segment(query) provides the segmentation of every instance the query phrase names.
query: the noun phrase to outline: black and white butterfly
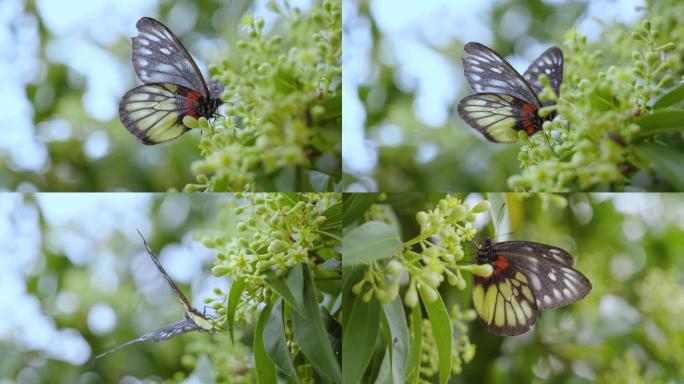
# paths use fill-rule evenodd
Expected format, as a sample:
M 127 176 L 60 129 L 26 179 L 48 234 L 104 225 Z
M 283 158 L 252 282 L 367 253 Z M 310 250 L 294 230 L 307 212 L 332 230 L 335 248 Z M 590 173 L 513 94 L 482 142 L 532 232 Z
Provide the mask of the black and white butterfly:
M 556 308 L 577 302 L 583 298 L 591 291 L 592 285 L 584 275 L 572 268 L 574 261 L 571 255 L 563 249 L 549 245 L 527 241 L 506 241 L 493 244 L 490 239 L 486 239 L 483 245 L 478 250 L 476 264 L 489 264 L 494 268 L 492 273 L 488 278 L 475 275 L 472 296 L 474 307 L 486 330 L 499 335 L 513 336 L 524 333 L 537 321 L 537 310 Z
M 201 313 L 191 306 L 190 302 L 167 273 L 159 261 L 156 255 L 151 249 L 148 243 L 141 233 L 139 233 L 143 241 L 147 252 L 159 271 L 165 279 L 180 302 L 184 309 L 185 319 L 144 334 L 134 339 L 113 348 L 97 356 L 96 359 L 102 357 L 131 344 L 148 341 L 158 342 L 169 339 L 178 335 L 193 331 L 202 331 L 211 334 L 215 332 L 216 328 L 209 317 Z
M 119 106 L 119 117 L 124 126 L 144 144 L 151 145 L 174 139 L 190 129 L 181 122 L 185 116 L 212 118 L 216 115 L 218 107 L 223 103 L 220 97 L 224 87 L 220 81 L 212 81 L 207 85 L 195 61 L 171 31 L 159 21 L 148 17 L 142 17 L 137 23 L 138 36 L 133 38 L 133 50 L 132 59 L 136 74 L 144 84 L 130 90 L 123 96 Z
M 551 47 L 541 54 L 530 66 L 522 76 L 504 59 L 491 49 L 480 43 L 470 42 L 464 48 L 467 54 L 463 59 L 464 74 L 470 86 L 476 94 L 465 97 L 459 102 L 458 109 L 459 114 L 466 123 L 479 132 L 490 142 L 509 143 L 517 141 L 517 132 L 522 130 L 530 136 L 542 129 L 543 122 L 554 118 L 556 113 L 551 113 L 543 118 L 537 113 L 541 107 L 551 105 L 553 101 L 539 101 L 538 94 L 544 89 L 538 78 L 541 74 L 545 74 L 557 96 L 560 95 L 560 88 L 563 78 L 563 52 L 557 47 Z

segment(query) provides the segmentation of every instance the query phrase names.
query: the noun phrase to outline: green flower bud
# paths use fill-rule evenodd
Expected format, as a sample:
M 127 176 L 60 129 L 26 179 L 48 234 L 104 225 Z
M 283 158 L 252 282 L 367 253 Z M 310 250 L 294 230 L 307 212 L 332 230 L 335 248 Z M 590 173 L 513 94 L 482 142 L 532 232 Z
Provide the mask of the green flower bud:
M 475 214 L 489 211 L 491 207 L 490 201 L 484 200 L 475 205 L 475 206 L 471 208 L 470 213 L 474 213 Z

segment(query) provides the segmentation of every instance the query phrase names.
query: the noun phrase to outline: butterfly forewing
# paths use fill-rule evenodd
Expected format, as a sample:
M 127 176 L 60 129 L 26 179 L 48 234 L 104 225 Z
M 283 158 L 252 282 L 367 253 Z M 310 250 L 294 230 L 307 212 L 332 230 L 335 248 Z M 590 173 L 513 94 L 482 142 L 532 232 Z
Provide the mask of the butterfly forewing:
M 472 89 L 477 93 L 491 93 L 511 95 L 528 103 L 533 105 L 537 108 L 541 105 L 536 95 L 520 74 L 504 59 L 491 49 L 479 43 L 470 42 L 464 47 L 465 51 L 468 55 L 463 58 L 464 73 L 467 80 Z
M 126 128 L 146 145 L 151 145 L 174 139 L 189 130 L 182 122 L 184 115 L 196 115 L 193 108 L 200 95 L 196 91 L 170 83 L 156 83 L 154 84 L 145 84 L 129 90 L 123 97 L 119 105 L 119 113 L 120 119 Z
M 493 142 L 508 143 L 517 141 L 517 131 L 524 130 L 529 136 L 541 129 L 541 124 L 536 114 L 537 107 L 513 96 L 505 94 L 484 93 L 467 96 L 460 101 L 458 107 L 459 114 L 464 121 L 481 133 L 484 137 Z
M 138 36 L 133 38 L 133 63 L 138 76 L 144 83 L 173 83 L 200 92 L 204 98 L 208 99 L 210 95 L 203 77 L 192 57 L 169 29 L 158 21 L 148 17 L 143 17 L 137 22 Z
M 168 325 L 154 331 L 146 333 L 134 339 L 113 348 L 95 357 L 100 358 L 124 347 L 139 342 L 152 341 L 157 342 L 169 339 L 178 335 L 200 329 L 199 327 L 190 320 L 186 319 L 181 321 Z
M 531 288 L 537 299 L 537 305 L 539 309 L 552 309 L 574 303 L 585 297 L 591 291 L 591 284 L 587 278 L 579 272 L 572 268 L 572 257 L 560 248 L 537 243 L 523 242 L 515 242 L 521 245 L 512 245 L 504 243 L 494 244 L 494 253 L 504 255 L 513 264 L 517 266 L 529 279 Z M 504 245 L 504 249 L 499 248 L 499 244 Z M 566 256 L 570 258 L 569 263 Z
M 186 313 L 194 311 L 190 302 L 175 283 L 170 277 L 163 267 L 159 261 L 157 256 L 152 250 L 147 240 L 146 240 L 139 231 L 139 234 L 143 240 L 146 250 L 150 257 L 153 261 L 157 268 L 169 285 L 176 296 L 179 300 L 183 306 Z
M 524 79 L 529 83 L 535 93 L 538 94 L 542 91 L 543 87 L 539 80 L 540 74 L 545 74 L 548 78 L 551 86 L 555 92 L 556 96 L 560 96 L 560 88 L 563 78 L 563 68 L 564 60 L 562 51 L 557 47 L 551 47 L 544 52 L 536 59 L 532 63 L 523 75 Z M 542 101 L 543 106 L 554 104 L 554 101 Z

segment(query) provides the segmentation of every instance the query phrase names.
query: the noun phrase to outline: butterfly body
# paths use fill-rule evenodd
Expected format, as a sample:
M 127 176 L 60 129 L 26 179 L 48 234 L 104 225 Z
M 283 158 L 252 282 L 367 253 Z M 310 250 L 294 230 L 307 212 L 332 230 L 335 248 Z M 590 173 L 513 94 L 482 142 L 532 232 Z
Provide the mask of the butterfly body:
M 549 78 L 549 82 L 555 93 L 559 95 L 563 72 L 563 53 L 558 47 L 549 48 L 532 63 L 524 75 L 520 75 L 505 59 L 489 48 L 479 43 L 472 42 L 465 45 L 466 56 L 463 60 L 464 73 L 470 87 L 477 93 L 466 97 L 459 102 L 458 111 L 463 120 L 492 142 L 509 143 L 517 141 L 517 131 L 523 131 L 529 136 L 541 130 L 544 121 L 551 120 L 555 117 L 555 113 L 550 113 L 541 118 L 539 108 L 553 104 L 553 101 L 540 101 L 538 95 L 543 89 L 539 77 L 543 74 Z
M 587 278 L 572 267 L 574 261 L 571 255 L 560 248 L 544 244 L 525 241 L 512 241 L 493 243 L 488 238 L 478 250 L 476 261 L 479 264 L 490 264 L 494 271 L 487 277 L 475 276 L 473 288 L 473 301 L 475 309 L 485 328 L 489 331 L 499 335 L 518 335 L 524 333 L 536 322 L 538 309 L 551 309 L 567 305 L 579 301 L 591 291 L 591 284 Z
M 160 22 L 148 17 L 143 17 L 137 23 L 138 36 L 132 38 L 133 44 L 132 59 L 136 74 L 144 84 L 130 90 L 123 96 L 119 106 L 119 117 L 124 126 L 144 144 L 151 145 L 175 139 L 189 130 L 182 122 L 185 116 L 211 118 L 216 116 L 218 108 L 224 102 L 219 98 L 224 88 L 220 82 L 212 81 L 207 85 L 197 65 L 185 48 L 170 30 Z

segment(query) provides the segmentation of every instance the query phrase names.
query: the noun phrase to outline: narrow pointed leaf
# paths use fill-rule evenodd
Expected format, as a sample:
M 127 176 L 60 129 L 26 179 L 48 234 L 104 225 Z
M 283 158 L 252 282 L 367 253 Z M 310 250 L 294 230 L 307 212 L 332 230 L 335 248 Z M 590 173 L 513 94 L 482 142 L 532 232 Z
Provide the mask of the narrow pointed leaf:
M 364 373 L 370 362 L 374 352 L 379 329 L 379 324 L 380 304 L 375 300 L 365 303 L 361 296 L 356 296 L 351 312 L 348 323 L 345 324 L 342 346 L 342 380 L 343 384 L 353 384 L 361 382 Z
M 321 314 L 313 280 L 311 272 L 308 266 L 304 266 L 304 304 L 307 316 L 306 318 L 300 315 L 296 311 L 292 312 L 292 324 L 294 337 L 303 353 L 317 372 L 331 381 L 335 383 L 341 383 L 341 369 L 330 344 L 330 340 Z
M 383 310 L 382 314 L 389 329 L 390 337 L 388 341 L 388 348 L 391 358 L 392 374 L 394 382 L 402 382 L 405 374 L 405 370 L 408 363 L 408 357 L 410 345 L 408 326 L 405 315 L 404 307 L 400 295 L 391 302 L 381 306 Z
M 419 378 L 421 359 L 422 337 L 422 315 L 420 305 L 416 305 L 411 311 L 411 335 L 409 357 L 408 365 L 406 369 L 406 383 L 417 383 Z
M 677 86 L 669 91 L 658 99 L 653 105 L 653 109 L 661 109 L 677 103 L 684 100 L 684 83 Z
M 287 346 L 287 340 L 284 328 L 283 315 L 283 300 L 279 299 L 274 305 L 267 320 L 264 330 L 264 347 L 269 357 L 283 373 L 296 383 L 300 382 L 295 368 L 293 364 L 293 359 Z
M 232 341 L 234 342 L 234 322 L 236 310 L 241 298 L 241 295 L 244 288 L 245 282 L 245 278 L 240 278 L 232 282 L 231 288 L 229 294 L 229 298 L 227 307 L 226 312 L 226 320 L 228 324 L 229 333 Z
M 680 132 L 684 131 L 684 109 L 667 109 L 665 110 L 659 110 L 640 118 L 635 121 L 641 128 L 636 138 L 638 140 L 663 132 Z
M 428 302 L 426 297 L 421 292 L 421 300 L 426 310 L 437 348 L 438 354 L 439 380 L 440 384 L 444 384 L 448 382 L 451 373 L 452 357 L 452 332 L 451 321 L 441 296 L 438 295 L 436 301 Z
M 258 318 L 254 336 L 254 343 L 253 347 L 254 351 L 254 361 L 255 369 L 259 383 L 271 383 L 276 384 L 277 380 L 275 364 L 270 359 L 264 347 L 264 329 L 270 314 L 272 307 L 271 303 L 263 309 Z

